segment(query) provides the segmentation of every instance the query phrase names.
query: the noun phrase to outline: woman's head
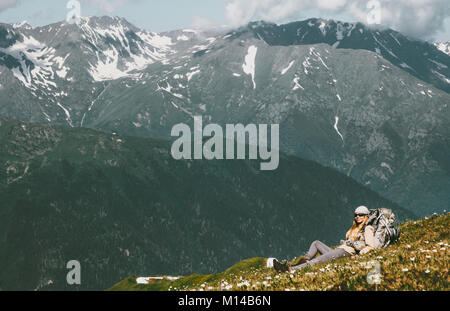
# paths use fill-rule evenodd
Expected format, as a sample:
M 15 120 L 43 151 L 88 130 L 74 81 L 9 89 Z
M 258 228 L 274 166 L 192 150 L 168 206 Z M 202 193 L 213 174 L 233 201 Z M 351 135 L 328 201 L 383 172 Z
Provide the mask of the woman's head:
M 370 213 L 369 209 L 368 208 L 364 206 L 360 206 L 355 210 L 354 219 L 356 224 L 360 224 L 366 221 L 368 216 Z
M 365 224 L 368 220 L 370 212 L 368 208 L 364 206 L 359 206 L 355 211 L 354 220 L 352 228 L 347 232 L 346 237 L 347 239 L 352 238 L 350 239 L 356 240 L 359 233 L 361 231 Z

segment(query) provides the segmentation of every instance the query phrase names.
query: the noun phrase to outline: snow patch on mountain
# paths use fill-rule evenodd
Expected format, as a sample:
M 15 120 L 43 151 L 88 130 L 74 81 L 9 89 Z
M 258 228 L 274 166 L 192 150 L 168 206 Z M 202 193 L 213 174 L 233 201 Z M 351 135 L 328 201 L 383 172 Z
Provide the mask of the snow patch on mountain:
M 305 57 L 305 59 L 302 64 L 303 65 L 305 74 L 308 74 L 309 73 L 308 68 L 312 68 L 312 66 L 310 60 L 312 58 L 308 57 Z
M 399 46 L 401 46 L 401 44 L 397 38 L 391 33 L 389 35 L 394 39 Z
M 343 136 L 340 132 L 338 128 L 339 121 L 339 117 L 337 116 L 336 115 L 335 120 L 334 128 L 340 137 L 341 137 L 342 141 L 344 141 L 344 137 Z
M 450 79 L 447 78 L 447 77 L 440 73 L 434 70 L 432 70 L 432 73 L 439 77 L 440 79 L 448 84 L 450 84 Z
M 54 72 L 52 67 L 58 64 L 58 59 L 55 60 L 55 49 L 47 46 L 35 39 L 35 37 L 23 35 L 20 40 L 17 41 L 12 45 L 6 48 L 0 48 L 0 51 L 12 57 L 17 60 L 20 66 L 11 69 L 14 76 L 26 86 L 32 89 L 37 89 L 36 85 L 33 85 L 33 80 L 35 80 L 35 84 L 43 85 L 46 89 L 50 89 L 50 87 L 56 87 L 55 83 L 49 80 L 54 80 Z
M 172 49 L 173 43 L 170 37 L 147 31 L 135 31 L 120 21 L 106 26 L 101 26 L 89 22 L 89 20 L 83 20 L 80 26 L 83 32 L 83 38 L 93 45 L 86 48 L 95 53 L 97 59 L 93 62 L 91 61 L 89 71 L 94 81 L 100 82 L 109 80 L 113 80 L 125 77 L 134 76 L 132 72 L 145 69 L 147 66 L 157 61 L 166 61 L 168 55 L 172 53 Z
M 300 86 L 299 80 L 300 82 L 300 78 L 296 73 L 294 80 L 293 79 L 294 85 L 293 90 L 297 90 L 300 89 L 304 90 L 303 86 L 301 84 Z
M 122 71 L 118 69 L 119 55 L 118 51 L 114 47 L 110 50 L 103 51 L 105 58 L 103 61 L 98 52 L 96 53 L 98 61 L 95 65 L 91 64 L 90 68 L 88 70 L 94 80 L 98 82 L 117 79 L 129 76 L 129 75 L 126 71 Z
M 57 105 L 59 107 L 63 110 L 66 116 L 66 120 L 72 128 L 73 127 L 74 127 L 72 122 L 70 112 L 63 106 L 58 102 Z
M 186 74 L 186 76 L 188 80 L 188 83 L 192 78 L 193 76 L 200 73 L 201 72 L 199 68 L 199 66 L 196 66 L 191 68 L 192 71 Z
M 447 69 L 448 67 L 448 66 L 434 60 L 430 59 L 428 60 L 433 63 L 439 67 L 439 69 Z
M 281 75 L 283 75 L 287 73 L 293 65 L 295 62 L 295 60 L 294 60 L 290 62 L 288 66 L 281 71 Z
M 394 174 L 394 172 L 389 164 L 388 164 L 384 162 L 382 162 L 381 165 L 381 167 L 388 169 L 391 174 Z
M 64 64 L 69 56 L 70 56 L 70 53 L 63 58 L 61 57 L 55 57 L 54 59 L 56 63 L 58 71 L 57 69 L 56 73 L 60 78 L 65 79 L 70 68 L 64 66 Z
M 186 36 L 186 35 L 182 35 L 177 37 L 177 41 L 186 41 L 190 40 L 189 37 Z
M 316 59 L 320 61 L 326 69 L 330 69 L 329 68 L 323 60 L 319 52 L 318 53 L 314 47 L 311 47 L 310 50 L 310 55 L 312 55 L 316 57 Z
M 435 46 L 441 51 L 445 53 L 450 56 L 450 41 L 446 42 L 438 43 L 435 43 Z
M 92 18 L 83 18 L 78 25 L 81 31 L 80 35 L 83 40 L 80 47 L 87 54 L 94 55 L 94 59 L 88 59 L 88 72 L 95 82 L 99 82 L 135 76 L 135 71 L 143 70 L 149 65 L 157 61 L 165 62 L 172 51 L 172 39 L 166 36 L 146 31 L 139 31 L 120 19 L 114 19 L 114 23 L 106 24 Z M 62 56 L 56 56 L 55 49 L 37 40 L 32 36 L 22 34 L 20 39 L 7 48 L 0 48 L 0 52 L 12 56 L 20 65 L 10 69 L 14 76 L 30 89 L 37 90 L 38 87 L 42 87 L 49 92 L 52 87 L 56 87 L 55 78 L 66 79 L 70 69 L 65 63 L 70 55 Z M 66 26 L 62 23 L 58 32 Z M 16 27 L 23 27 L 23 25 L 16 25 Z
M 166 53 L 171 51 L 171 49 L 174 43 L 172 42 L 171 38 L 166 36 L 157 34 L 158 33 L 153 33 L 146 31 L 141 31 L 136 33 L 144 42 L 148 44 L 147 48 L 153 47 L 161 51 Z M 157 53 L 152 56 L 157 56 L 159 55 L 160 57 L 164 56 L 164 53 Z M 150 49 L 146 51 L 150 53 Z
M 322 33 L 324 37 L 325 36 L 326 36 L 327 33 L 325 28 L 327 25 L 327 23 L 325 21 L 321 20 L 320 23 L 319 27 L 318 27 Z
M 405 63 L 402 63 L 399 65 L 403 68 L 413 70 L 410 66 Z
M 21 28 L 29 30 L 30 29 L 32 29 L 32 26 L 26 21 L 21 21 L 23 22 L 13 24 L 13 28 L 17 29 Z
M 255 62 L 258 48 L 253 45 L 249 47 L 247 55 L 245 57 L 245 61 L 243 65 L 242 66 L 244 73 L 248 75 L 251 75 L 254 88 L 255 89 L 256 89 L 255 76 Z

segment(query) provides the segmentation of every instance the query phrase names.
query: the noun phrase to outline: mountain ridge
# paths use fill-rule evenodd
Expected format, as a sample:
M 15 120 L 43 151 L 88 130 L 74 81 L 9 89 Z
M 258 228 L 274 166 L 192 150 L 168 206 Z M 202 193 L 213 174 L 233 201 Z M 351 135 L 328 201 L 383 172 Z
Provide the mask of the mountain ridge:
M 445 91 L 450 93 L 450 71 L 446 68 L 439 65 L 449 63 L 448 55 L 442 55 L 440 50 L 436 48 L 432 43 L 406 36 L 389 28 L 382 29 L 372 28 L 361 23 L 349 23 L 337 21 L 312 18 L 307 20 L 280 25 L 264 22 L 254 22 L 242 28 L 244 32 L 248 30 L 254 33 L 256 37 L 260 38 L 270 45 L 282 45 L 311 44 L 325 43 L 336 48 L 364 49 L 377 53 L 398 67 L 426 82 L 430 83 Z M 424 57 L 429 59 L 427 64 L 423 62 Z

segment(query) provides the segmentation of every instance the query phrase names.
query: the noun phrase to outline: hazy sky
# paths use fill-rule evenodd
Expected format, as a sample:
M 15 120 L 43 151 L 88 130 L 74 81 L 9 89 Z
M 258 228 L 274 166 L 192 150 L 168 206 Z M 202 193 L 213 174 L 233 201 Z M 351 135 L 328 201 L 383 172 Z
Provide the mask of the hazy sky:
M 238 26 L 246 23 L 251 20 L 258 20 L 262 19 L 277 22 L 283 22 L 314 17 L 330 18 L 346 21 L 365 21 L 368 13 L 367 3 L 375 0 L 80 0 L 82 16 L 109 15 L 124 17 L 136 26 L 157 32 L 185 28 L 199 28 L 214 25 L 225 25 Z M 380 4 L 382 23 L 401 32 L 424 39 L 440 41 L 450 41 L 450 0 L 378 0 Z M 15 23 L 26 20 L 33 26 L 39 26 L 64 20 L 69 10 L 66 6 L 69 0 L 0 0 L 0 22 Z

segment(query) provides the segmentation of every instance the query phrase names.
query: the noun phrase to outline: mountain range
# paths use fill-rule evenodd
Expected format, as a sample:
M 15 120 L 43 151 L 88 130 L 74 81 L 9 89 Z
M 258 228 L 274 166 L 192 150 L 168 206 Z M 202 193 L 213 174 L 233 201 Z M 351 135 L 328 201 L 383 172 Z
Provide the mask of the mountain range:
M 208 273 L 222 269 L 243 258 L 271 254 L 282 257 L 297 255 L 316 239 L 337 243 L 347 227 L 354 207 L 361 205 L 393 208 L 402 219 L 448 210 L 450 199 L 450 60 L 447 43 L 434 44 L 408 37 L 390 29 L 376 29 L 361 24 L 315 19 L 281 25 L 259 21 L 236 29 L 192 30 L 188 29 L 157 33 L 141 29 L 118 17 L 81 18 L 80 24 L 57 23 L 34 28 L 27 24 L 0 24 L 0 157 L 3 169 L 0 174 L 1 210 L 0 263 L 11 268 L 0 273 L 0 289 L 69 289 L 65 283 L 65 263 L 78 257 L 89 272 L 82 289 L 103 289 L 130 275 Z M 274 172 L 260 172 L 253 161 L 174 161 L 169 154 L 172 126 L 181 123 L 192 125 L 194 116 L 202 116 L 205 124 L 280 124 L 280 168 Z
M 422 215 L 446 209 L 450 201 L 449 151 L 450 123 L 449 101 L 450 57 L 432 44 L 410 38 L 392 30 L 376 30 L 364 25 L 314 19 L 282 25 L 256 21 L 236 30 L 217 29 L 212 31 L 182 30 L 158 34 L 140 29 L 117 17 L 83 18 L 79 25 L 60 23 L 34 28 L 24 25 L 0 25 L 0 115 L 21 121 L 89 128 L 116 132 L 125 135 L 165 139 L 170 139 L 171 128 L 180 122 L 189 123 L 194 115 L 202 115 L 207 122 L 223 124 L 230 123 L 280 123 L 281 151 L 339 170 L 389 199 Z

